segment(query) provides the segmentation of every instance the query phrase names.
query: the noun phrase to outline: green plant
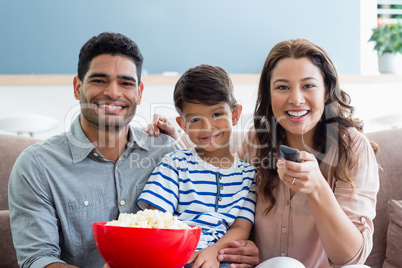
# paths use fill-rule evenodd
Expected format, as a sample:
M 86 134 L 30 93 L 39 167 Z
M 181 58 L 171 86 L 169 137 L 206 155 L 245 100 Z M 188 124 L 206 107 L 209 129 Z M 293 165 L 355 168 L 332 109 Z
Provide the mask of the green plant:
M 368 42 L 374 42 L 375 44 L 374 48 L 378 53 L 380 55 L 386 53 L 391 53 L 395 54 L 398 53 L 402 54 L 402 23 L 398 21 L 398 23 L 390 25 L 389 24 L 385 24 L 377 28 L 373 29 L 373 32 Z

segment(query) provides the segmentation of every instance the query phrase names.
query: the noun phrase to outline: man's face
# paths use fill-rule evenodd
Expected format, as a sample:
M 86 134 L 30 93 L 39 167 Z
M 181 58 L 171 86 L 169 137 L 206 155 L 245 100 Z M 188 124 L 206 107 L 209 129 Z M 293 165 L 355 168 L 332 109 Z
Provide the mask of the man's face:
M 138 84 L 137 71 L 135 63 L 127 57 L 104 54 L 96 57 L 92 60 L 88 71 L 82 82 L 77 76 L 74 80 L 74 94 L 76 99 L 80 100 L 81 110 L 81 124 L 84 129 L 88 127 L 109 130 L 116 130 L 121 129 L 131 121 L 135 114 L 137 104 L 140 104 L 143 88 L 143 83 Z

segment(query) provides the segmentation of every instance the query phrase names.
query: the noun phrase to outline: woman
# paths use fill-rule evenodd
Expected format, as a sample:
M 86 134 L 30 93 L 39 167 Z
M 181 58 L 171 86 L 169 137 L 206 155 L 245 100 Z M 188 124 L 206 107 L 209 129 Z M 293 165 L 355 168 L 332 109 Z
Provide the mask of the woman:
M 238 151 L 239 157 L 253 164 L 257 169 L 258 196 L 255 216 L 254 239 L 259 251 L 260 268 L 266 266 L 279 256 L 285 256 L 289 258 L 281 258 L 281 267 L 286 267 L 284 262 L 288 261 L 291 268 L 294 258 L 307 267 L 341 267 L 347 265 L 364 263 L 372 248 L 373 220 L 375 215 L 376 197 L 379 187 L 378 167 L 375 156 L 378 149 L 377 145 L 369 141 L 362 133 L 362 122 L 353 118 L 354 108 L 350 105 L 350 97 L 339 88 L 337 71 L 325 51 L 310 41 L 302 39 L 281 42 L 274 46 L 266 59 L 261 75 L 254 117 L 254 126 Z M 247 243 L 234 243 L 232 248 L 221 250 L 219 261 L 249 260 L 252 265 L 253 246 L 240 248 Z M 299 149 L 302 162 L 298 163 L 279 158 L 279 146 L 282 144 Z M 162 119 L 160 127 L 167 130 L 166 124 Z M 242 264 L 236 267 L 250 267 Z
M 239 156 L 252 162 L 257 168 L 258 195 L 255 224 L 255 240 L 260 253 L 260 262 L 278 256 L 289 256 L 298 260 L 308 267 L 325 267 L 364 263 L 372 248 L 373 220 L 375 214 L 376 196 L 379 186 L 378 167 L 375 156 L 377 145 L 369 142 L 362 133 L 362 123 L 354 118 L 349 96 L 339 88 L 337 71 L 326 52 L 308 40 L 299 39 L 281 42 L 272 49 L 266 60 L 261 75 L 257 103 L 254 115 L 254 127 L 238 152 Z M 278 157 L 281 143 L 299 149 L 302 164 L 280 159 L 275 166 L 271 166 Z

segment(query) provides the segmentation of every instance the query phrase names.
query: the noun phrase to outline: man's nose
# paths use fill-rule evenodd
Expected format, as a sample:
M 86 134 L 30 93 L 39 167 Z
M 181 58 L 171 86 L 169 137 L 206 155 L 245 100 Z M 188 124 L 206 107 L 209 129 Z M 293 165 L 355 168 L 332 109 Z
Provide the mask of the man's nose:
M 108 86 L 104 92 L 104 95 L 108 96 L 112 99 L 120 98 L 121 94 L 120 88 L 117 82 L 111 82 Z

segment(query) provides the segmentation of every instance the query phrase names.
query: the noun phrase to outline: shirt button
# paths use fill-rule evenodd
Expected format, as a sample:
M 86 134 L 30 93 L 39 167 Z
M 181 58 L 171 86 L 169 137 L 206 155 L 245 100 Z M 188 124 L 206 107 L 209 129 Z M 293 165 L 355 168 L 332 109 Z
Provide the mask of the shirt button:
M 121 206 L 124 206 L 125 205 L 125 201 L 123 200 L 121 200 L 120 203 Z
M 222 186 L 219 188 L 222 190 L 225 188 Z
M 286 233 L 287 232 L 287 228 L 283 227 L 282 230 L 283 233 Z
M 84 207 L 85 206 L 88 206 L 89 204 L 89 200 L 88 202 L 87 200 L 83 202 Z
M 118 170 L 118 166 L 117 167 L 116 165 L 115 170 Z
M 96 157 L 100 156 L 98 154 L 98 153 L 97 154 L 96 152 L 92 154 Z
M 220 197 L 217 199 L 220 201 L 222 201 L 222 198 Z
M 286 254 L 287 253 L 283 252 L 282 251 L 281 256 L 286 256 Z
M 361 219 L 361 223 L 364 224 L 366 223 L 366 221 L 365 217 L 362 217 Z
M 220 181 L 222 178 L 222 176 L 220 174 L 219 177 Z

